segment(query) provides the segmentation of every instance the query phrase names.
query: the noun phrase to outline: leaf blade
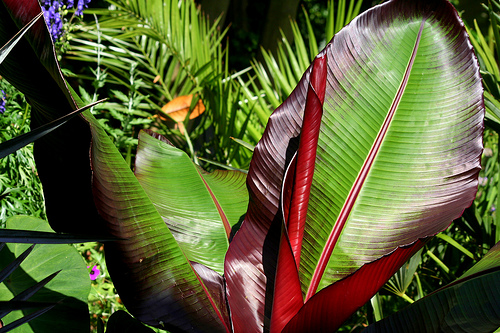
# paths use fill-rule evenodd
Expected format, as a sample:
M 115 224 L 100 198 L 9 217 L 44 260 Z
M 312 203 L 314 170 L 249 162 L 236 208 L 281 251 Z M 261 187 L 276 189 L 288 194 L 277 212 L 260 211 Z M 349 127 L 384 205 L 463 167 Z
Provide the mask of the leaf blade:
M 472 201 L 475 195 L 482 142 L 482 121 L 484 112 L 479 75 L 470 44 L 454 10 L 445 2 L 423 5 L 419 8 L 399 1 L 392 1 L 361 16 L 350 25 L 351 34 L 339 33 L 333 40 L 331 50 L 336 50 L 337 61 L 331 64 L 330 88 L 325 99 L 325 113 L 311 198 L 312 211 L 305 232 L 304 264 L 300 272 L 304 290 L 310 290 L 307 295 L 312 296 L 316 287 L 321 288 L 353 272 L 362 265 L 418 239 L 433 235 L 446 228 Z M 370 39 L 369 35 L 357 34 L 361 23 L 365 30 L 379 31 L 377 37 Z M 357 61 L 363 63 L 361 71 L 348 53 L 354 50 L 359 55 Z M 389 74 L 382 79 L 381 68 L 392 68 Z M 385 18 L 397 17 L 391 13 L 406 13 L 400 17 L 385 22 Z M 460 68 L 460 75 L 446 68 Z M 438 82 L 442 82 L 439 89 L 429 89 Z M 385 37 L 395 41 L 386 45 Z M 467 66 L 471 70 L 466 73 L 461 70 Z M 349 85 L 354 93 L 344 90 Z M 440 39 L 440 44 L 434 44 L 434 39 Z M 441 26 L 440 19 L 449 24 Z M 439 15 L 431 14 L 434 9 Z
M 218 309 L 213 307 L 213 303 L 200 278 L 180 248 L 142 187 L 102 128 L 91 114 L 83 113 L 91 126 L 93 137 L 91 155 L 93 171 L 93 194 L 100 214 L 107 221 L 106 228 L 110 234 L 123 240 L 105 244 L 108 268 L 118 291 L 128 310 L 140 320 L 150 325 L 161 328 L 193 330 L 201 332 L 218 331 L 228 331 L 223 316 Z
M 139 181 L 179 244 L 190 260 L 203 264 L 222 274 L 225 254 L 227 250 L 232 227 L 238 223 L 246 208 L 248 197 L 244 186 L 245 174 L 235 171 L 220 171 L 210 174 L 203 171 L 190 160 L 186 153 L 174 147 L 163 137 L 150 131 L 141 131 L 139 135 L 139 143 L 136 162 L 135 174 Z

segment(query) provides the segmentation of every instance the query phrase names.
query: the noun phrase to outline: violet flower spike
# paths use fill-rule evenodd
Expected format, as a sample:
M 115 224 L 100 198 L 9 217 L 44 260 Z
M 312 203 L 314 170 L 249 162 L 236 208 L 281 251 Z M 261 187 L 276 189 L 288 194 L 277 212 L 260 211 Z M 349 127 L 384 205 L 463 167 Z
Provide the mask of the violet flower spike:
M 6 102 L 5 95 L 5 91 L 3 90 L 1 90 L 0 105 L 0 114 L 2 114 L 4 113 L 6 109 L 5 108 Z

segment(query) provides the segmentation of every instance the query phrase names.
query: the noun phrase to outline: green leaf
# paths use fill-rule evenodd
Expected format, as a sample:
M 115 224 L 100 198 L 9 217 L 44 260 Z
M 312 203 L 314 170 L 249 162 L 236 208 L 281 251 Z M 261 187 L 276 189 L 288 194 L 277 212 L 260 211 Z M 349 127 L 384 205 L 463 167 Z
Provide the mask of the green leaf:
M 299 273 L 306 299 L 322 288 L 349 275 L 363 265 L 390 253 L 399 247 L 442 231 L 470 205 L 476 194 L 482 144 L 484 109 L 478 66 L 465 31 L 454 8 L 445 1 L 423 1 L 421 7 L 402 1 L 391 1 L 384 6 L 376 7 L 358 18 L 334 38 L 326 50 L 330 64 L 321 130 L 319 135 L 316 164 L 309 201 L 309 208 L 302 246 Z M 357 32 L 362 28 L 366 33 Z
M 392 278 L 388 281 L 384 287 L 386 289 L 403 298 L 411 303 L 414 301 L 406 295 L 406 291 L 413 279 L 415 273 L 417 269 L 421 262 L 421 255 L 423 248 L 412 257 L 411 259 L 400 268 Z
M 92 183 L 95 202 L 100 214 L 106 222 L 104 227 L 108 233 L 123 240 L 105 244 L 107 266 L 116 288 L 128 310 L 138 319 L 152 326 L 160 328 L 209 332 L 228 331 L 228 314 L 225 302 L 217 302 L 219 291 L 223 290 L 222 282 L 218 281 L 215 287 L 208 286 L 209 281 L 204 281 L 202 276 L 197 273 L 179 246 L 150 199 L 110 139 L 94 117 L 87 110 L 83 115 L 90 125 L 92 133 L 91 157 L 93 173 Z
M 70 330 L 76 332 L 89 332 L 90 326 L 89 321 L 87 300 L 90 289 L 90 280 L 86 264 L 78 251 L 72 245 L 51 245 L 41 244 L 36 246 L 30 254 L 12 274 L 0 286 L 0 300 L 6 301 L 34 286 L 37 282 L 58 271 L 60 273 L 28 299 L 32 302 L 59 302 L 54 308 L 41 316 L 18 328 L 17 332 L 66 332 Z M 47 232 L 51 230 L 45 221 L 32 217 L 16 216 L 7 220 L 7 227 Z M 0 253 L 0 265 L 4 266 L 22 253 L 30 245 L 24 244 L 8 244 Z M 13 311 L 2 319 L 5 324 L 20 318 L 32 312 L 24 309 L 23 311 Z
M 56 230 L 92 234 L 107 233 L 122 240 L 107 244 L 106 249 L 109 270 L 122 299 L 130 311 L 142 320 L 158 327 L 203 331 L 228 331 L 229 324 L 226 303 L 214 300 L 223 289 L 223 280 L 206 281 L 209 286 L 202 284 L 203 277 L 198 274 L 184 255 L 135 177 L 113 144 L 92 114 L 87 110 L 64 126 L 34 143 L 37 165 L 43 183 L 49 220 Z M 0 67 L 0 73 L 23 92 L 32 105 L 32 125 L 41 124 L 64 115 L 77 108 L 71 89 L 63 79 L 56 60 L 51 39 L 45 24 L 36 24 L 34 34 L 27 33 L 27 40 L 22 40 Z M 40 12 L 40 4 L 34 0 L 4 3 L 0 8 L 0 32 L 7 33 L 24 21 L 28 21 Z M 61 325 L 65 330 L 69 325 Z
M 337 34 L 315 60 L 291 95 L 271 116 L 263 138 L 256 147 L 247 180 L 250 196 L 250 204 L 244 223 L 229 248 L 225 272 L 234 326 L 243 330 L 255 317 L 261 320 L 251 328 L 256 330 L 270 321 L 277 332 L 286 324 L 285 331 L 321 331 L 334 330 L 366 301 L 432 236 L 443 230 L 471 204 L 476 194 L 482 147 L 484 108 L 479 67 L 463 25 L 456 11 L 449 2 L 431 0 L 413 1 L 393 0 L 366 12 Z
M 243 219 L 247 207 L 248 197 L 245 185 L 246 174 L 236 171 L 219 171 L 209 174 L 203 171 L 190 160 L 186 153 L 174 147 L 164 138 L 149 131 L 141 131 L 139 135 L 139 143 L 137 153 L 135 169 L 135 175 L 167 225 L 183 251 L 190 260 L 203 264 L 222 274 L 225 254 L 229 245 L 229 240 L 234 226 Z

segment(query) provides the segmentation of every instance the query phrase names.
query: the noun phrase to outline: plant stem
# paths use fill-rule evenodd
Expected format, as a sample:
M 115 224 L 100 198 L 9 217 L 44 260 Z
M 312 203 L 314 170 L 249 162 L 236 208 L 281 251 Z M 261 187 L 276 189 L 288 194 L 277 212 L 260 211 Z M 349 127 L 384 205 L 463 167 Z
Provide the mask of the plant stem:
M 445 241 L 459 250 L 466 255 L 472 259 L 474 259 L 474 255 L 457 242 L 454 239 L 447 235 L 442 233 L 440 233 L 435 236 Z
M 429 250 L 428 249 L 426 253 L 439 265 L 446 273 L 449 273 L 450 270 L 449 269 L 442 261 Z

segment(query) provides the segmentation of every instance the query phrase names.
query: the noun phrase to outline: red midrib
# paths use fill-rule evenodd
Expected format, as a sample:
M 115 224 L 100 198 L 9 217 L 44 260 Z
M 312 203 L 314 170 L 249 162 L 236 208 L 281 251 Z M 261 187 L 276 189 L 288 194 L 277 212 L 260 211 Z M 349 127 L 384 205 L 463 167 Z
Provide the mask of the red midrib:
M 223 223 L 224 228 L 228 239 L 230 238 L 231 230 L 231 226 L 224 211 L 220 205 L 218 200 L 208 184 L 201 173 L 197 167 L 196 169 L 197 171 L 204 184 L 210 195 Z
M 369 173 L 391 123 L 407 85 L 410 74 L 417 52 L 426 19 L 422 20 L 413 51 L 404 76 L 396 95 L 382 126 L 370 151 L 351 189 L 335 223 L 332 231 L 326 243 L 315 270 L 312 277 L 305 299 L 306 302 L 315 294 L 334 248 L 339 238 L 354 204 Z

